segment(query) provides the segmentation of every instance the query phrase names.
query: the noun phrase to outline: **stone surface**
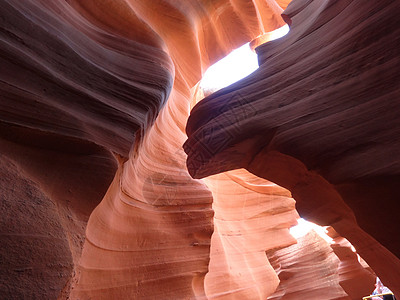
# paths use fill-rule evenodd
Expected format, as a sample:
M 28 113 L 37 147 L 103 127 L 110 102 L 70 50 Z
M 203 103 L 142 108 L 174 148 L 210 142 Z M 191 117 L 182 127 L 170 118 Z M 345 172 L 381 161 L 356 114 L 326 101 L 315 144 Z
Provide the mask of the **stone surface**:
M 201 79 L 201 75 L 208 65 L 244 42 L 253 38 L 263 32 L 263 27 L 274 29 L 283 23 L 279 15 L 282 10 L 275 1 L 270 1 L 273 6 L 264 25 L 257 17 L 254 4 L 242 1 L 229 2 L 188 1 L 174 4 L 162 1 L 156 2 L 128 2 L 132 12 L 156 34 L 163 43 L 161 48 L 167 51 L 174 66 L 174 83 L 167 102 L 152 127 L 143 127 L 142 135 L 131 151 L 127 161 L 120 164 L 117 174 L 104 199 L 91 215 L 87 228 L 86 243 L 77 271 L 77 282 L 71 292 L 72 298 L 137 298 L 144 299 L 155 298 L 174 299 L 205 298 L 207 291 L 204 282 L 210 258 L 210 242 L 213 226 L 212 194 L 202 181 L 192 179 L 185 167 L 186 156 L 181 148 L 186 138 L 184 129 L 189 112 L 193 86 Z M 93 8 L 74 2 L 74 6 L 93 13 Z
M 376 276 L 366 263 L 357 254 L 354 249 L 348 241 L 340 236 L 330 227 L 327 232 L 334 239 L 327 241 L 327 234 L 323 237 L 313 230 L 298 239 L 298 243 L 283 249 L 267 251 L 268 258 L 278 275 L 280 280 L 280 284 L 275 292 L 268 299 L 317 299 L 321 298 L 326 299 L 361 299 L 365 296 L 370 294 L 375 281 Z
M 1 190 L 0 203 L 0 235 L 1 239 L 0 248 L 0 290 L 2 299 L 56 299 L 69 281 L 73 267 L 73 262 L 69 244 L 58 214 L 58 207 L 41 191 L 39 186 L 25 176 L 20 168 L 7 158 L 0 156 L 0 186 Z
M 71 280 L 73 290 L 71 298 L 149 298 L 159 296 L 176 299 L 204 295 L 203 278 L 208 268 L 210 239 L 212 227 L 211 193 L 201 181 L 191 179 L 185 168 L 185 156 L 181 147 L 185 139 L 184 129 L 190 106 L 191 90 L 208 66 L 235 48 L 261 34 L 285 24 L 279 15 L 289 1 L 262 1 L 220 1 L 216 3 L 205 1 L 158 2 L 140 1 L 48 1 L 34 0 L 20 1 L 4 0 L 1 4 L 1 85 L 0 120 L 1 152 L 56 204 L 58 217 L 67 237 L 59 243 L 69 243 L 76 276 Z M 99 206 L 101 200 L 108 187 L 108 192 Z M 82 243 L 87 237 L 82 255 Z M 89 215 L 89 225 L 84 233 Z M 29 221 L 35 217 L 26 215 Z M 14 297 L 11 291 L 7 297 Z
M 371 292 L 373 278 L 365 262 L 358 266 L 341 236 L 345 236 L 387 285 L 398 292 L 398 273 L 386 271 L 389 264 L 398 271 L 398 240 L 389 238 L 399 230 L 388 221 L 395 212 L 393 196 L 398 180 L 397 90 L 398 86 L 398 3 L 386 0 L 381 2 L 296 0 L 282 13 L 290 0 L 155 1 L 135 0 L 0 0 L 0 116 L 1 259 L 0 294 L 6 299 L 265 299 L 276 291 L 290 290 L 274 269 L 275 259 L 285 260 L 285 247 L 301 247 L 288 232 L 298 216 L 294 202 L 301 215 L 320 223 L 334 226 L 337 245 L 331 248 L 316 238 L 302 253 L 306 263 L 309 257 L 331 257 L 330 263 L 318 265 L 335 277 L 335 284 L 329 285 L 322 278 L 318 283 L 328 295 L 360 296 L 350 287 L 354 281 L 365 282 Z M 187 124 L 190 111 L 199 99 L 197 84 L 207 67 L 237 47 L 285 24 L 284 19 L 293 27 L 288 37 L 257 47 L 261 68 L 254 75 L 208 97 L 196 106 Z M 382 198 L 380 212 L 371 205 L 376 197 Z M 383 222 L 370 222 L 373 211 Z M 271 264 L 264 251 L 275 252 Z M 203 180 L 191 178 L 214 174 Z
M 316 299 L 320 298 L 327 299 L 358 299 L 356 298 L 350 298 L 339 284 L 340 280 L 338 269 L 340 261 L 331 248 L 329 244 L 320 237 L 315 231 L 311 231 L 306 235 L 298 239 L 298 243 L 289 247 L 280 250 L 267 252 L 270 261 L 279 276 L 280 284 L 275 293 L 268 297 L 269 300 L 278 299 L 283 299 L 287 300 L 294 299 Z
M 345 239 L 337 234 L 332 227 L 327 227 L 328 235 L 332 238 L 331 247 L 333 251 L 340 261 L 337 271 L 339 275 L 339 284 L 345 291 L 349 295 L 350 299 L 361 299 L 365 296 L 371 294 L 371 286 L 375 285 L 376 276 L 373 271 L 365 261 L 357 253 L 355 248 Z
M 298 215 L 294 208 L 295 202 L 288 191 L 266 180 L 257 177 L 244 170 L 236 170 L 208 177 L 205 181 L 213 194 L 214 230 L 211 240 L 210 259 L 208 272 L 205 278 L 205 291 L 208 299 L 264 299 L 275 291 L 279 281 L 265 254 L 265 251 L 285 247 L 297 242 L 289 233 L 289 228 L 297 223 Z
M 397 187 L 400 180 L 399 98 L 400 94 L 399 83 L 400 48 L 398 15 L 400 6 L 396 1 L 365 2 L 361 1 L 307 1 L 300 0 L 292 2 L 283 14 L 291 27 L 289 34 L 283 38 L 258 47 L 260 69 L 239 82 L 207 97 L 192 110 L 187 127 L 188 139 L 184 146 L 188 157 L 187 166 L 193 177 L 199 178 L 237 168 L 245 168 L 256 175 L 272 181 L 290 190 L 296 202 L 296 207 L 302 217 L 322 225 L 331 225 L 342 236 L 348 239 L 372 268 L 393 291 L 400 293 L 400 247 L 398 219 Z

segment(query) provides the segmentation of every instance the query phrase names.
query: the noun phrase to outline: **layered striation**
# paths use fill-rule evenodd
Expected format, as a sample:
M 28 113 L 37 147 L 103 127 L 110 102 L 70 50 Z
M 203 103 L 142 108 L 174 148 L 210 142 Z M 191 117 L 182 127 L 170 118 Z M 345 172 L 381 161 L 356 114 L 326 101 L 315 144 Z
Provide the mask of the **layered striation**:
M 129 0 L 0 0 L 0 120 L 1 260 L 0 291 L 3 298 L 62 299 L 257 299 L 294 297 L 323 290 L 332 299 L 359 298 L 362 289 L 354 286 L 362 281 L 372 292 L 374 275 L 341 236 L 345 236 L 391 289 L 399 292 L 399 251 L 393 196 L 398 184 L 398 54 L 398 3 L 387 0 L 379 2 L 351 1 L 295 0 L 286 10 L 289 0 L 153 1 Z M 285 24 L 284 20 L 292 26 L 286 38 L 257 47 L 261 68 L 246 79 L 211 95 L 195 106 L 187 124 L 189 113 L 199 96 L 195 87 L 207 67 L 237 47 Z M 331 246 L 312 234 L 297 243 L 288 230 L 298 217 L 295 205 L 302 216 L 323 224 L 331 224 L 337 232 L 330 232 L 337 243 Z M 293 265 L 305 270 L 291 278 L 283 276 L 293 273 Z M 313 283 L 298 290 L 297 278 L 301 283 L 313 278 Z
M 296 207 L 302 217 L 322 225 L 330 225 L 342 236 L 348 239 L 381 279 L 395 292 L 400 292 L 400 247 L 399 240 L 393 237 L 400 235 L 397 217 L 397 186 L 400 177 L 399 136 L 399 54 L 399 25 L 397 18 L 400 8 L 396 1 L 369 2 L 361 1 L 308 1 L 296 0 L 291 3 L 283 13 L 283 17 L 292 27 L 287 37 L 258 46 L 260 69 L 238 83 L 208 96 L 193 108 L 186 129 L 188 137 L 184 147 L 188 157 L 187 164 L 190 174 L 197 179 L 232 169 L 245 168 L 256 175 L 272 181 L 290 190 L 296 202 Z
M 206 298 L 204 277 L 207 272 L 210 258 L 210 241 L 213 228 L 212 195 L 203 182 L 191 178 L 185 167 L 186 156 L 182 148 L 185 138 L 184 127 L 189 112 L 192 88 L 200 78 L 202 71 L 213 61 L 241 43 L 263 32 L 253 4 L 237 3 L 231 6 L 223 2 L 215 4 L 192 1 L 173 5 L 168 2 L 126 2 L 134 14 L 151 27 L 164 42 L 163 48 L 169 55 L 174 65 L 174 83 L 168 101 L 159 114 L 152 127 L 143 128 L 141 137 L 130 152 L 128 160 L 120 164 L 115 178 L 103 200 L 91 215 L 87 228 L 86 243 L 77 271 L 76 283 L 71 294 L 73 298 L 87 298 L 92 297 L 105 299 L 129 297 L 143 299 L 156 298 L 173 299 Z M 282 22 L 271 10 L 268 26 L 278 27 Z M 274 1 L 276 12 L 281 10 Z M 85 11 L 92 8 L 82 7 Z M 250 19 L 256 20 L 247 24 Z M 160 13 L 154 15 L 155 10 Z
M 297 223 L 298 215 L 294 207 L 295 202 L 287 190 L 254 175 L 242 169 L 228 172 L 208 177 L 205 182 L 213 194 L 214 228 L 211 240 L 210 259 L 208 272 L 205 278 L 205 291 L 208 299 L 265 299 L 269 295 L 274 292 L 278 285 L 279 280 L 264 251 L 285 247 L 297 242 L 289 232 L 289 228 Z
M 337 271 L 339 275 L 339 284 L 346 292 L 351 299 L 360 299 L 371 293 L 370 287 L 375 283 L 376 275 L 362 257 L 360 257 L 353 245 L 350 244 L 348 240 L 338 235 L 332 227 L 327 227 L 327 234 L 332 238 L 331 245 L 330 245 L 333 251 L 340 261 Z
M 269 258 L 280 279 L 280 284 L 275 293 L 268 297 L 268 299 L 284 299 L 286 300 L 304 298 L 305 299 L 316 299 L 320 298 L 327 299 L 356 299 L 348 296 L 339 283 L 340 281 L 339 273 L 337 272 L 340 261 L 331 248 L 329 244 L 318 235 L 315 231 L 311 231 L 306 235 L 299 238 L 297 244 L 291 246 L 280 250 L 267 252 Z
M 32 290 L 31 298 L 56 297 L 78 299 L 103 299 L 150 298 L 181 299 L 206 297 L 204 283 L 210 259 L 210 244 L 213 227 L 212 193 L 202 181 L 192 179 L 185 166 L 186 156 L 182 149 L 186 136 L 184 130 L 190 107 L 192 89 L 208 66 L 240 45 L 284 24 L 280 14 L 290 1 L 156 1 L 78 1 L 4 0 L 1 4 L 0 35 L 1 60 L 0 85 L 2 97 L 0 104 L 0 148 L 7 160 L 2 161 L 9 173 L 15 167 L 23 173 L 28 183 L 40 191 L 40 197 L 57 208 L 48 208 L 58 236 L 53 240 L 41 235 L 42 254 L 57 248 L 67 255 L 48 256 L 54 262 L 46 267 L 61 275 L 57 280 L 42 278 L 52 284 L 40 284 L 40 291 Z M 15 297 L 14 290 L 29 290 L 34 277 L 46 271 L 30 260 L 22 266 L 27 281 L 18 280 L 2 285 L 2 294 L 9 298 Z M 20 240 L 18 233 L 6 226 L 8 250 Z M 19 218 L 31 223 L 43 215 L 20 212 Z M 33 198 L 23 194 L 20 201 L 34 205 Z M 261 292 L 263 296 L 276 284 L 276 277 L 269 288 Z M 15 261 L 26 252 L 15 251 Z M 274 276 L 270 269 L 267 277 L 261 276 L 260 280 Z M 10 201 L 17 201 L 17 190 Z M 11 268 L 1 260 L 5 269 Z M 233 292 L 228 288 L 223 292 Z
M 345 239 L 341 237 L 330 227 L 327 231 L 328 235 L 313 230 L 303 236 L 297 238 L 297 244 L 282 249 L 267 251 L 267 256 L 279 277 L 280 283 L 276 291 L 267 299 L 297 299 L 299 298 L 316 299 L 323 297 L 325 299 L 360 299 L 371 293 L 371 288 L 375 280 L 376 276 L 370 268 L 365 262 L 355 251 L 354 247 Z

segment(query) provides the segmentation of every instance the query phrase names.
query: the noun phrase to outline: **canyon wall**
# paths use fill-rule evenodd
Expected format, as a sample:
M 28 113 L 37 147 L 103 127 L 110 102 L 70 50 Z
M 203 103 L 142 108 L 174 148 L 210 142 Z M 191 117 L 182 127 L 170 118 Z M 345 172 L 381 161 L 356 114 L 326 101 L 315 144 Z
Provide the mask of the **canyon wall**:
M 395 18 L 400 9 L 396 2 L 296 0 L 288 6 L 289 0 L 174 1 L 106 0 L 1 0 L 0 33 L 0 107 L 1 237 L 1 294 L 8 299 L 208 299 L 278 299 L 297 294 L 286 286 L 275 262 L 286 260 L 286 249 L 303 247 L 288 233 L 299 215 L 323 225 L 330 225 L 337 231 L 336 238 L 346 237 L 371 267 L 392 290 L 399 292 L 399 245 L 394 196 L 399 177 L 398 86 L 398 23 Z M 321 270 L 329 270 L 334 282 L 328 283 L 318 272 L 296 273 L 307 288 L 307 279 L 319 279 L 316 289 L 322 288 L 335 299 L 354 297 L 373 288 L 374 273 L 368 266 L 346 255 L 349 245 L 331 247 L 315 236 L 313 242 L 292 259 L 300 261 L 319 254 L 331 258 L 328 265 L 321 261 Z M 257 47 L 261 68 L 246 79 L 213 94 L 196 104 L 196 85 L 207 67 L 237 47 L 283 25 L 285 21 L 292 26 L 288 37 Z M 351 281 L 365 282 L 368 287 L 351 286 Z
M 348 239 L 372 268 L 391 289 L 399 294 L 400 270 L 400 251 L 399 228 L 397 218 L 397 186 L 400 181 L 399 132 L 399 66 L 400 62 L 397 14 L 400 10 L 399 2 L 393 1 L 371 2 L 359 1 L 292 1 L 282 16 L 292 26 L 289 34 L 282 39 L 270 42 L 257 48 L 261 68 L 234 85 L 208 96 L 193 108 L 187 127 L 188 139 L 184 146 L 188 159 L 187 165 L 190 173 L 197 179 L 232 169 L 243 168 L 260 177 L 270 180 L 291 191 L 301 216 L 320 225 L 330 225 L 342 236 Z M 216 149 L 209 152 L 203 149 Z

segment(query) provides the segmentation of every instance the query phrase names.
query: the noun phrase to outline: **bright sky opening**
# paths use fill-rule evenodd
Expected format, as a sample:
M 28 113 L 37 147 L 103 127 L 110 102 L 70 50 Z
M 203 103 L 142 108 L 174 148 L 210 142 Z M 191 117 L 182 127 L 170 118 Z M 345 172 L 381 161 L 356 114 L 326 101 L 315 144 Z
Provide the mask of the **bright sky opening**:
M 327 235 L 327 231 L 326 228 L 307 221 L 301 218 L 299 219 L 298 220 L 298 225 L 291 227 L 290 230 L 291 235 L 297 239 L 303 236 L 304 236 L 312 230 L 313 230 L 322 238 L 330 244 L 334 243 L 333 242 L 333 239 Z
M 248 43 L 234 50 L 228 55 L 208 68 L 203 77 L 200 83 L 200 87 L 205 90 L 210 90 L 215 91 L 232 84 L 237 81 L 247 76 L 259 68 L 256 52 L 252 51 Z M 277 39 L 287 34 L 290 26 L 286 25 L 270 33 L 271 40 Z

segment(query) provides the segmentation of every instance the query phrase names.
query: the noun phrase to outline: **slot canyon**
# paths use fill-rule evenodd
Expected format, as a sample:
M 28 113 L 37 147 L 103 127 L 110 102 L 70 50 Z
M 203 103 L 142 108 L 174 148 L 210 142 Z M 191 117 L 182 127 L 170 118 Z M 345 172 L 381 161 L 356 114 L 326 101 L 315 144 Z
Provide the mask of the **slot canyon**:
M 342 300 L 360 299 L 371 294 L 377 277 L 399 298 L 400 294 L 400 77 L 400 2 L 394 0 L 0 0 L 0 236 L 0 299 L 189 299 L 286 300 L 303 299 Z M 257 55 L 259 68 L 244 78 L 224 88 L 207 93 L 199 84 L 208 67 L 246 42 Z M 289 232 L 300 218 L 324 227 L 326 238 L 314 230 L 296 238 Z M 270 32 L 288 24 L 291 30 L 283 37 L 272 41 Z

